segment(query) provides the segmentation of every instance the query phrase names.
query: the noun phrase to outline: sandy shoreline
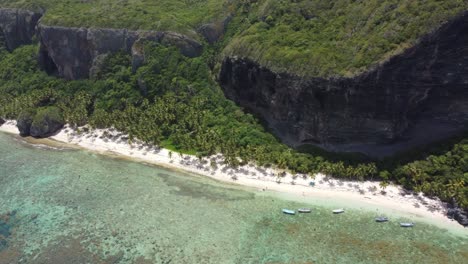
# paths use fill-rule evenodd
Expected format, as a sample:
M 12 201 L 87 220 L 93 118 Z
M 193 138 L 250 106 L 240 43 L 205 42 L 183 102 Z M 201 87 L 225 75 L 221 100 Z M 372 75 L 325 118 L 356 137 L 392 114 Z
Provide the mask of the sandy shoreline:
M 274 191 L 299 196 L 303 200 L 316 198 L 325 199 L 336 199 L 384 209 L 396 213 L 403 213 L 410 216 L 416 221 L 420 220 L 446 228 L 463 230 L 463 226 L 446 217 L 446 205 L 438 200 L 428 198 L 424 196 L 405 193 L 400 186 L 390 185 L 385 189 L 386 195 L 381 194 L 381 189 L 378 182 L 355 182 L 339 180 L 320 174 L 315 175 L 315 187 L 309 187 L 310 178 L 305 175 L 292 175 L 288 173 L 283 177 L 277 177 L 278 172 L 273 169 L 257 167 L 251 164 L 235 169 L 229 167 L 223 164 L 223 160 L 221 155 L 206 158 L 201 161 L 194 156 L 182 155 L 152 146 L 144 144 L 134 143 L 130 145 L 123 134 L 113 130 L 89 130 L 89 132 L 79 132 L 67 126 L 63 130 L 50 138 L 56 141 L 95 152 L 120 156 L 161 166 L 198 174 L 225 182 L 233 183 L 255 188 L 259 191 Z M 19 134 L 15 121 L 9 120 L 0 127 L 0 131 L 17 135 Z

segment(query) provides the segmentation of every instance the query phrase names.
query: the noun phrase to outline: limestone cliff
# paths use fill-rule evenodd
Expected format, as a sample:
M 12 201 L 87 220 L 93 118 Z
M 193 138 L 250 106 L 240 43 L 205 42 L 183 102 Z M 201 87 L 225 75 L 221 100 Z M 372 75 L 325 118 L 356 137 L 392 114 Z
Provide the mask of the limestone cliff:
M 203 48 L 199 42 L 184 35 L 173 32 L 143 31 L 134 31 L 123 29 L 78 28 L 51 26 L 40 24 L 41 13 L 18 9 L 0 9 L 0 39 L 4 40 L 9 51 L 13 50 L 19 46 L 32 43 L 36 36 L 40 43 L 39 61 L 42 67 L 50 74 L 54 74 L 69 79 L 79 79 L 88 78 L 98 63 L 100 58 L 106 54 L 121 51 L 133 54 L 134 70 L 145 60 L 138 43 L 146 41 L 152 41 L 168 45 L 176 46 L 186 56 L 193 57 L 201 55 Z
M 132 31 L 124 29 L 98 29 L 55 27 L 40 25 L 38 29 L 40 40 L 40 61 L 46 71 L 50 73 L 55 73 L 68 79 L 79 79 L 88 78 L 93 67 L 97 63 L 100 56 L 109 53 L 121 51 L 132 53 L 134 64 L 140 64 L 143 59 L 143 54 L 139 51 L 137 43 L 145 41 L 152 41 L 175 46 L 181 50 L 182 54 L 191 57 L 199 56 L 202 52 L 202 45 L 193 39 L 177 33 L 171 32 L 141 31 Z M 133 65 L 136 67 L 140 65 Z
M 11 51 L 20 46 L 26 44 L 30 44 L 36 32 L 36 25 L 43 14 L 26 10 L 14 9 L 0 9 L 0 38 L 3 38 L 8 50 Z
M 219 77 L 220 82 L 227 96 L 265 119 L 276 134 L 289 144 L 295 146 L 307 143 L 314 144 L 333 151 L 357 151 L 366 153 L 372 156 L 385 156 L 414 145 L 426 143 L 445 137 L 464 129 L 468 123 L 468 42 L 468 13 L 444 25 L 421 40 L 419 44 L 394 57 L 378 68 L 353 78 L 324 79 L 320 78 L 302 78 L 289 74 L 275 73 L 249 60 L 231 57 L 224 59 Z

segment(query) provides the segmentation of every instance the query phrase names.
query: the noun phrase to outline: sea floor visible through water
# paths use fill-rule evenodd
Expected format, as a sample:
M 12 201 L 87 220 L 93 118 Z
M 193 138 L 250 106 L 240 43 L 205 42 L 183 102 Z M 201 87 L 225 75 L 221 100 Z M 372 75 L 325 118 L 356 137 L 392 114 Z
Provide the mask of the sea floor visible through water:
M 276 194 L 219 182 L 205 177 L 172 171 L 161 168 L 75 149 L 53 148 L 32 145 L 15 136 L 0 134 L 0 263 L 291 263 L 468 263 L 468 238 L 465 231 L 460 234 L 423 223 L 409 229 L 400 228 L 397 222 L 409 219 L 393 216 L 389 223 L 374 223 L 375 211 L 351 207 L 342 215 L 333 215 L 330 210 L 338 206 L 346 206 L 346 201 L 303 199 L 285 199 Z M 292 216 L 280 213 L 282 208 L 296 209 L 302 207 L 312 207 L 312 213 Z

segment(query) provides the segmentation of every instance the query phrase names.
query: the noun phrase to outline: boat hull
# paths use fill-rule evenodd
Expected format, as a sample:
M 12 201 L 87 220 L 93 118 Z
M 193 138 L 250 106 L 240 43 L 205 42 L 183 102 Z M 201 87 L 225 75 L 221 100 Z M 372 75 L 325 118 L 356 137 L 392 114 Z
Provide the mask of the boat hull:
M 388 222 L 389 221 L 388 218 L 382 217 L 378 218 L 375 218 L 375 221 L 378 222 Z
M 282 212 L 285 214 L 291 215 L 295 215 L 296 214 L 294 210 L 283 209 Z
M 414 225 L 414 223 L 400 223 L 400 227 L 409 228 L 409 227 L 413 227 Z

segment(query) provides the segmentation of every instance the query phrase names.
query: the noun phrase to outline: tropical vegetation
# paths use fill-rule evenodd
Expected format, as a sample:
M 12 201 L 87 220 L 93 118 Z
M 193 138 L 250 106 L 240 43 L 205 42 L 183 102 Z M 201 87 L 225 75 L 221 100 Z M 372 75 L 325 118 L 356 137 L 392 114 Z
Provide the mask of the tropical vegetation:
M 223 17 L 224 13 L 224 6 L 227 1 L 221 0 L 0 0 L 0 7 L 24 8 L 37 11 L 46 11 L 41 23 L 52 26 L 85 27 L 124 28 L 138 30 L 136 29 L 149 30 L 170 30 L 192 35 L 195 35 L 194 30 L 203 23 L 214 21 Z
M 206 62 L 212 60 L 210 51 L 200 58 L 189 58 L 180 54 L 176 48 L 147 43 L 145 47 L 146 63 L 136 71 L 132 73 L 130 56 L 123 53 L 109 54 L 93 79 L 70 81 L 51 76 L 40 70 L 37 61 L 38 45 L 23 46 L 10 53 L 3 51 L 0 55 L 0 117 L 11 119 L 21 119 L 29 113 L 29 122 L 35 122 L 35 113 L 53 110 L 51 114 L 75 126 L 87 124 L 97 128 L 112 127 L 128 134 L 130 141 L 138 139 L 151 144 L 156 144 L 180 152 L 194 154 L 200 157 L 222 153 L 229 165 L 236 166 L 250 162 L 265 166 L 271 166 L 294 173 L 312 174 L 319 172 L 350 180 L 380 179 L 384 181 L 383 187 L 390 181 L 398 182 L 406 187 L 448 200 L 454 198 L 461 206 L 468 207 L 468 140 L 462 138 L 454 142 L 453 147 L 448 148 L 436 155 L 425 155 L 419 160 L 389 160 L 381 162 L 363 162 L 358 159 L 333 159 L 331 155 L 301 153 L 287 147 L 266 131 L 252 115 L 245 113 L 231 101 L 227 100 L 212 76 Z
M 221 59 L 225 56 L 235 56 L 248 58 L 276 72 L 287 72 L 302 76 L 325 77 L 354 76 L 376 66 L 413 45 L 423 36 L 438 28 L 442 24 L 468 9 L 468 1 L 462 0 L 293 0 L 103 0 L 0 0 L 0 7 L 18 7 L 46 11 L 41 23 L 48 25 L 79 27 L 96 27 L 178 31 L 203 41 L 196 31 L 201 25 L 211 22 L 221 22 L 230 15 L 231 19 L 225 39 L 216 45 Z
M 442 24 L 468 9 L 468 2 L 463 0 L 334 0 L 266 0 L 262 1 L 252 0 L 237 1 L 238 15 L 232 29 L 234 33 L 224 52 L 225 57 L 234 55 L 248 58 L 277 72 L 287 72 L 302 76 L 327 77 L 345 76 L 350 77 L 366 71 L 393 56 L 416 44 L 421 37 L 438 28 Z

